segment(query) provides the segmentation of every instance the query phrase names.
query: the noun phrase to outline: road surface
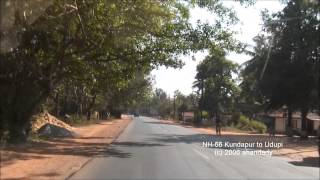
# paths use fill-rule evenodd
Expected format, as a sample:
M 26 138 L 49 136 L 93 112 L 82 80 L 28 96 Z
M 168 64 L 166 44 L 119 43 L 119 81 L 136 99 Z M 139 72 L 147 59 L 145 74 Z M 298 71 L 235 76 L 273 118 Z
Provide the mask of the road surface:
M 70 179 L 319 179 L 319 168 L 314 167 L 298 166 L 289 163 L 282 158 L 277 157 L 233 155 L 227 156 L 221 156 L 215 155 L 216 148 L 206 148 L 202 146 L 202 141 L 215 141 L 216 136 L 204 135 L 189 128 L 185 128 L 180 126 L 161 123 L 160 121 L 146 117 L 135 118 L 132 122 L 112 145 L 108 147 L 104 155 L 94 158 L 79 171 L 73 175 Z

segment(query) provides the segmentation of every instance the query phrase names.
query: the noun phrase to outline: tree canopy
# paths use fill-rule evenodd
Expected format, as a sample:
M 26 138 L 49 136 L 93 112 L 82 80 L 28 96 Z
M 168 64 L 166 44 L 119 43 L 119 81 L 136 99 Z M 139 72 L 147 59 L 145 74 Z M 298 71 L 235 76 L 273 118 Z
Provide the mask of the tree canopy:
M 220 1 L 195 1 L 191 0 L 181 1 L 151 1 L 147 0 L 135 1 L 108 1 L 102 0 L 92 1 L 56 0 L 47 4 L 44 13 L 31 21 L 25 18 L 23 11 L 15 10 L 15 33 L 19 43 L 10 51 L 1 52 L 0 73 L 1 96 L 0 105 L 1 135 L 5 134 L 13 141 L 25 140 L 29 125 L 31 115 L 50 97 L 59 97 L 55 100 L 60 101 L 61 90 L 67 92 L 66 88 L 77 90 L 81 94 L 85 95 L 86 99 L 84 104 L 89 114 L 94 104 L 104 99 L 106 104 L 115 104 L 122 107 L 129 103 L 128 99 L 135 95 L 140 91 L 134 92 L 132 86 L 141 86 L 136 82 L 137 74 L 145 79 L 152 69 L 161 65 L 180 68 L 183 64 L 178 55 L 194 52 L 212 47 L 218 47 L 231 50 L 237 50 L 241 46 L 232 38 L 233 32 L 228 26 L 236 22 L 237 20 L 232 10 L 224 7 Z M 196 6 L 204 8 L 217 15 L 217 19 L 213 25 L 199 22 L 195 28 L 189 22 L 189 9 Z M 120 101 L 124 103 L 115 103 Z
M 253 55 L 253 59 L 247 62 L 243 74 L 245 79 L 244 83 L 248 83 L 264 96 L 264 102 L 268 107 L 268 109 L 276 109 L 286 105 L 291 115 L 293 110 L 300 110 L 302 117 L 302 130 L 307 131 L 306 118 L 308 111 L 315 109 L 319 107 L 319 74 L 320 70 L 319 51 L 319 36 L 314 36 L 320 32 L 319 6 L 315 3 L 306 1 L 290 0 L 282 11 L 271 16 L 265 13 L 263 17 L 265 22 L 264 31 L 271 33 L 270 37 L 261 36 L 257 37 L 257 45 Z
M 196 80 L 194 84 L 194 88 L 195 86 L 201 94 L 199 105 L 201 109 L 210 112 L 211 116 L 217 115 L 223 112 L 230 110 L 234 101 L 234 99 L 238 92 L 235 82 L 236 81 L 232 78 L 232 74 L 237 72 L 237 65 L 229 60 L 225 59 L 225 53 L 220 50 L 211 50 L 210 54 L 197 66 Z

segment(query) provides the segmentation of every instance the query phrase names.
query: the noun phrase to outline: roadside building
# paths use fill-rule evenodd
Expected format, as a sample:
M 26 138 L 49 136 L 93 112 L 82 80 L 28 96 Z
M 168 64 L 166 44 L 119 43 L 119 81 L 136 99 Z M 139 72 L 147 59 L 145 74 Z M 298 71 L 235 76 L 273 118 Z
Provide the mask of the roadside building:
M 194 117 L 194 112 L 186 112 L 182 113 L 182 118 L 183 122 L 189 122 L 193 121 Z
M 273 122 L 269 124 L 271 124 L 273 126 L 276 133 L 284 133 L 286 132 L 287 122 L 287 115 L 285 112 L 281 111 L 276 111 L 265 114 L 268 118 L 269 116 Z M 315 134 L 320 124 L 320 117 L 318 114 L 314 113 L 308 113 L 307 118 L 307 128 L 310 133 Z M 301 129 L 301 113 L 299 112 L 296 112 L 292 113 L 292 129 L 295 131 L 300 131 Z

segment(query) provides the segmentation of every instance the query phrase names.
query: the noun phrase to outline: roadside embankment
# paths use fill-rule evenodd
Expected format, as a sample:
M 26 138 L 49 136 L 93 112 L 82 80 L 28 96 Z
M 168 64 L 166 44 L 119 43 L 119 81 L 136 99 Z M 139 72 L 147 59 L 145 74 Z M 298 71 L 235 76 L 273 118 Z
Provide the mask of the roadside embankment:
M 51 138 L 47 140 L 39 142 L 31 142 L 26 144 L 16 145 L 8 145 L 0 151 L 1 155 L 1 173 L 1 179 L 64 179 L 66 178 L 78 170 L 87 162 L 94 157 L 99 156 L 104 156 L 107 151 L 107 146 L 115 140 L 132 120 L 128 117 L 124 117 L 123 119 L 118 119 L 102 121 L 98 121 L 97 123 L 80 127 L 72 127 L 73 131 L 80 135 L 79 137 L 73 138 Z

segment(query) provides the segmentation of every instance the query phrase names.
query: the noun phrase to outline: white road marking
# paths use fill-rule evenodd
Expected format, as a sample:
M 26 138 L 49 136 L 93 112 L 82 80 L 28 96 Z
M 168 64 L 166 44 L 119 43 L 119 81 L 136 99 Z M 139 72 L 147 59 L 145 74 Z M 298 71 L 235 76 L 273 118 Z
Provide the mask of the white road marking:
M 193 148 L 193 152 L 194 151 L 202 157 L 207 160 L 211 159 L 209 157 L 205 155 L 201 152 L 196 149 Z

